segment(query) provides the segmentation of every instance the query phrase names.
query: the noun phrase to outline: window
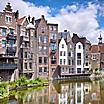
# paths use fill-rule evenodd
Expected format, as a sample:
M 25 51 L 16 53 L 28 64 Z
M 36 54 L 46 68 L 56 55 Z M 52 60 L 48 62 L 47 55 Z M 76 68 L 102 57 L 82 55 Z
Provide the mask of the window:
M 62 48 L 64 48 L 64 44 L 62 44 Z
M 69 59 L 68 61 L 69 65 L 71 65 L 71 61 Z
M 13 35 L 14 33 L 14 29 L 10 29 L 10 34 Z
M 66 63 L 66 59 L 64 59 L 63 62 L 64 65 Z
M 41 30 L 42 33 L 46 32 L 45 31 L 45 27 L 42 27 Z
M 44 57 L 44 64 L 47 64 L 47 57 Z
M 38 38 L 39 43 L 40 42 L 42 42 L 42 37 L 40 35 Z
M 49 26 L 49 29 L 52 30 L 53 30 L 53 26 Z
M 62 64 L 62 59 L 60 59 L 60 64 Z
M 4 27 L 2 30 L 2 36 L 6 36 L 6 29 Z
M 56 59 L 57 61 L 56 56 L 52 56 L 51 59 L 51 64 L 56 64 Z
M 54 31 L 58 30 L 57 29 L 55 25 L 54 27 Z
M 72 48 L 72 45 L 68 46 L 71 48 Z
M 64 73 L 64 68 L 62 68 L 62 73 Z
M 47 67 L 44 67 L 44 72 L 47 72 Z
M 57 45 L 55 44 L 51 44 L 51 48 L 52 50 L 56 50 L 57 49 Z
M 55 71 L 55 68 L 50 69 L 53 71 L 51 72 Z
M 88 66 L 88 62 L 87 61 L 85 65 Z
M 81 68 L 77 68 L 77 73 L 81 73 Z
M 44 51 L 48 50 L 47 49 L 46 45 L 45 47 L 44 45 Z
M 64 56 L 66 56 L 66 52 L 64 50 Z
M 78 45 L 78 49 L 81 49 L 81 45 Z
M 93 60 L 96 60 L 96 54 L 93 54 L 92 56 Z
M 43 50 L 42 49 L 42 46 L 39 46 L 39 51 Z
M 56 33 L 52 33 L 50 38 L 54 40 L 56 40 Z
M 27 69 L 27 63 L 24 63 L 24 68 Z
M 81 53 L 77 53 L 77 59 L 81 59 Z
M 42 67 L 39 67 L 39 72 L 42 72 Z
M 88 59 L 88 55 L 86 55 L 86 59 Z
M 77 53 L 77 65 L 81 65 L 81 53 Z
M 29 63 L 29 68 L 32 69 L 32 63 Z
M 46 36 L 44 36 L 44 43 L 47 43 L 48 39 L 48 37 Z
M 7 16 L 6 15 L 5 20 L 7 23 L 11 23 L 12 21 L 12 17 L 11 16 Z
M 72 58 L 72 65 L 74 65 L 74 60 Z
M 42 57 L 39 57 L 39 64 L 42 64 Z
M 68 56 L 71 56 L 71 52 L 70 53 L 69 51 Z
M 62 51 L 60 51 L 60 56 L 62 56 Z
M 5 48 L 6 46 L 6 40 L 2 40 L 2 47 Z
M 24 55 L 25 58 L 27 58 L 27 52 L 25 52 Z
M 77 60 L 77 65 L 81 65 L 81 60 Z

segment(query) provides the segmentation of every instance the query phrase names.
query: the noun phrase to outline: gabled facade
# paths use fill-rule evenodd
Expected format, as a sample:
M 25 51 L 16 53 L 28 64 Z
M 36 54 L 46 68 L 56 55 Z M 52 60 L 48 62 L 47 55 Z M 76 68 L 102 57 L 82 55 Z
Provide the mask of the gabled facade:
M 75 68 L 74 61 L 74 48 L 71 37 L 70 38 L 70 33 L 66 30 L 64 30 L 64 32 L 59 33 L 59 46 L 58 44 L 59 52 L 59 62 L 58 66 L 59 64 L 60 74 L 59 73 L 60 77 L 70 77 L 68 76 L 73 75 L 74 71 L 74 66 Z
M 58 77 L 59 73 L 58 66 L 57 68 L 58 62 L 58 24 L 56 24 L 48 23 L 49 37 L 49 79 L 54 79 L 52 78 Z
M 68 61 L 67 63 L 68 59 L 67 61 L 68 55 L 67 51 L 68 53 L 67 44 L 64 39 L 63 37 L 59 43 L 59 65 L 68 65 Z
M 83 73 L 84 69 L 84 65 L 83 67 L 84 63 L 84 54 L 83 50 L 84 52 L 83 44 L 81 42 L 77 42 L 79 43 L 76 43 L 75 48 L 75 71 L 76 75 L 78 73 Z
M 17 58 L 16 54 L 17 48 L 17 39 L 16 26 L 16 22 L 18 18 L 19 14 L 17 10 L 17 12 L 13 12 L 10 3 L 8 3 L 3 11 L 4 12 L 0 12 L 0 80 L 10 80 L 11 78 L 11 76 L 14 71 L 17 67 L 17 62 L 16 64 Z
M 104 70 L 104 43 L 102 43 L 102 39 L 100 42 L 99 40 L 99 43 L 95 45 L 91 45 L 90 50 L 90 61 L 91 71 L 95 73 L 96 72 L 98 72 L 102 70 L 103 72 Z
M 36 70 L 36 56 L 37 52 L 35 48 L 37 47 L 35 34 L 34 17 L 32 18 L 29 17 L 31 16 L 27 17 L 29 18 L 23 17 L 19 19 L 18 18 L 17 25 L 18 41 L 18 51 L 17 49 L 18 57 L 18 67 L 20 74 L 24 74 L 25 75 L 29 78 L 31 78 L 34 73 Z
M 90 58 L 89 60 L 90 53 L 89 48 L 90 50 L 91 43 L 84 37 L 78 37 L 77 34 L 73 34 L 72 41 L 74 45 L 74 49 L 75 61 L 75 73 L 78 74 L 89 74 L 90 68 L 90 62 L 89 64 Z
M 36 20 L 35 21 L 36 25 L 35 23 L 36 30 L 35 30 L 37 38 L 37 49 L 38 47 L 37 52 L 38 50 L 37 57 L 37 76 L 45 77 L 48 78 L 48 73 L 49 69 L 48 65 L 49 59 L 48 61 L 49 55 L 49 38 L 48 27 L 47 22 L 44 17 L 44 15 L 42 15 L 40 19 Z

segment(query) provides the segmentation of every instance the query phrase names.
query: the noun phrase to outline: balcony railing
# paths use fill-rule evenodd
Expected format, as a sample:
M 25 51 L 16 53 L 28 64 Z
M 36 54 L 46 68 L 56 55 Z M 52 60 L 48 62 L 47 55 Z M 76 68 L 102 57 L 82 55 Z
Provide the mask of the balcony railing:
M 0 70 L 4 70 L 15 69 L 17 68 L 17 64 L 13 63 L 0 63 Z
M 51 53 L 54 54 L 56 53 L 56 48 L 55 50 L 51 50 Z
M 27 36 L 22 36 L 22 41 L 29 41 L 29 37 Z
M 7 35 L 7 39 L 9 40 L 13 39 L 11 40 L 16 40 L 16 36 L 12 35 Z
M 56 39 L 50 39 L 51 44 L 52 43 L 56 43 Z
M 16 51 L 16 47 L 7 47 L 7 53 L 15 53 Z

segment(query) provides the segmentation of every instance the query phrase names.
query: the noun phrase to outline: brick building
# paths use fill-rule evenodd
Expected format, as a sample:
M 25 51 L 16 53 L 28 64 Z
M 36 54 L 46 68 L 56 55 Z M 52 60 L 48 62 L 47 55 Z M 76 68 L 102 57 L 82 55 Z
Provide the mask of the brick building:
M 18 10 L 17 12 L 13 12 L 12 7 L 11 8 L 10 3 L 8 3 L 3 11 L 4 12 L 0 12 L 0 80 L 10 80 L 12 74 L 17 67 L 16 60 L 17 60 L 16 51 L 17 43 L 16 45 L 17 41 L 16 25 L 16 22 L 18 18 L 19 14 L 18 15 Z
M 104 70 L 104 43 L 102 43 L 102 38 L 100 34 L 100 37 L 97 39 L 99 39 L 99 43 L 95 45 L 91 45 L 90 50 L 90 60 L 91 68 L 93 72 L 97 71 Z

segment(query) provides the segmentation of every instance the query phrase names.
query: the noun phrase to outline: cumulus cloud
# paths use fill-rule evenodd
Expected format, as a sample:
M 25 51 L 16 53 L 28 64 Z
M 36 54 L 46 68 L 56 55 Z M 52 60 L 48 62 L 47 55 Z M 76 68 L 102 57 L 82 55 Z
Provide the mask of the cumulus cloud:
M 1 10 L 6 7 L 4 6 L 8 3 L 6 2 L 10 2 L 12 6 L 13 10 L 16 10 L 14 11 L 19 10 L 20 16 L 25 16 L 23 15 L 29 16 L 27 15 L 35 16 L 35 18 L 38 18 L 42 15 L 50 16 L 49 15 L 51 11 L 49 7 L 47 6 L 42 7 L 44 6 L 38 6 L 40 7 L 35 6 L 35 4 L 28 2 L 26 2 L 22 0 L 7 0 L 9 1 L 5 0 L 2 0 L 0 4 L 0 10 Z
M 96 43 L 98 41 L 97 39 L 101 32 L 102 34 L 104 33 L 104 29 L 99 29 L 99 24 L 97 20 L 97 16 L 98 10 L 100 10 L 101 9 L 99 5 L 97 4 L 91 3 L 87 3 L 89 4 L 85 7 L 84 5 L 80 5 L 80 6 L 76 4 L 74 5 L 67 5 L 66 7 L 62 7 L 59 11 L 60 12 L 54 15 L 56 16 L 52 17 L 51 15 L 51 11 L 53 8 L 51 9 L 50 7 L 46 6 L 36 6 L 35 4 L 28 2 L 26 2 L 22 0 L 8 0 L 8 2 L 10 2 L 12 6 L 12 7 L 15 11 L 18 10 L 19 10 L 21 16 L 27 15 L 28 17 L 28 15 L 35 16 L 35 18 L 40 18 L 41 15 L 45 15 L 45 16 L 48 21 L 49 22 L 54 23 L 58 23 L 59 25 L 59 31 L 64 31 L 62 30 L 66 29 L 70 31 L 70 33 L 76 32 L 74 33 L 78 33 L 78 35 L 82 36 L 86 36 L 91 42 Z M 2 12 L 2 10 L 5 6 L 7 3 L 7 0 L 2 0 L 0 5 L 0 9 Z
M 81 36 L 86 36 L 91 42 L 96 43 L 98 41 L 97 38 L 100 34 L 102 30 L 103 32 L 103 29 L 99 29 L 99 24 L 97 20 L 98 5 L 97 5 L 90 3 L 89 3 L 87 7 L 82 6 L 79 8 L 78 9 L 77 5 L 73 5 L 71 6 L 69 5 L 65 8 L 63 8 L 61 9 L 59 14 L 58 14 L 54 17 L 49 18 L 49 21 L 52 22 L 57 23 L 58 21 L 59 25 L 59 31 L 61 31 L 65 29 L 67 29 L 72 33 L 74 32 Z

